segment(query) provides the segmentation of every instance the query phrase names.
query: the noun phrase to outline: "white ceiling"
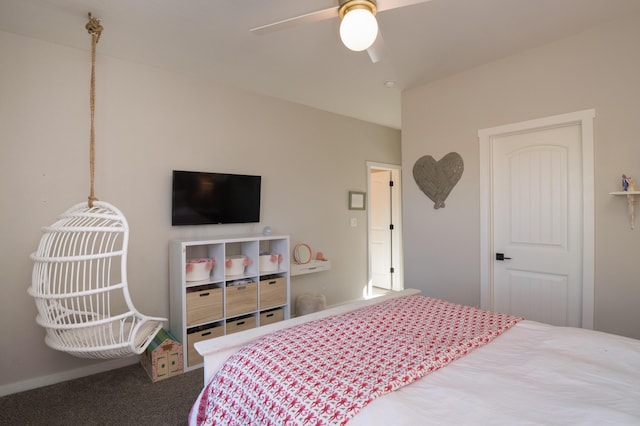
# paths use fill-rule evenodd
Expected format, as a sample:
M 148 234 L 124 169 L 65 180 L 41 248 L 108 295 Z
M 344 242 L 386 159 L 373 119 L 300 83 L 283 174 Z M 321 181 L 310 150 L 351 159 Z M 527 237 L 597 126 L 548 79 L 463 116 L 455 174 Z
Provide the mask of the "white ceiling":
M 380 12 L 377 17 L 386 47 L 384 59 L 374 65 L 365 52 L 351 52 L 341 44 L 338 34 L 338 19 L 309 23 L 264 35 L 250 34 L 250 28 L 336 5 L 337 0 L 0 0 L 0 30 L 11 32 L 86 50 L 90 49 L 90 38 L 84 27 L 89 12 L 102 21 L 104 29 L 97 53 L 165 69 L 207 76 L 221 84 L 239 87 L 325 110 L 395 128 L 401 128 L 400 99 L 401 91 L 583 30 L 591 26 L 632 13 L 640 13 L 640 0 L 432 0 L 416 5 Z M 385 88 L 384 81 L 397 81 L 394 88 Z M 394 0 L 378 0 L 379 7 Z

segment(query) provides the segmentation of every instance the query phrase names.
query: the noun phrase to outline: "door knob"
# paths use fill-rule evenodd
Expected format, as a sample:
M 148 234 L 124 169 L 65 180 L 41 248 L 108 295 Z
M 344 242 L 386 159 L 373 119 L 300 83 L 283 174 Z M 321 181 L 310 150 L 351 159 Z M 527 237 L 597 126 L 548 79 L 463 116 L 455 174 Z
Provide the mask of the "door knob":
M 496 253 L 496 260 L 501 261 L 508 260 L 512 259 L 509 257 L 505 257 L 503 253 Z

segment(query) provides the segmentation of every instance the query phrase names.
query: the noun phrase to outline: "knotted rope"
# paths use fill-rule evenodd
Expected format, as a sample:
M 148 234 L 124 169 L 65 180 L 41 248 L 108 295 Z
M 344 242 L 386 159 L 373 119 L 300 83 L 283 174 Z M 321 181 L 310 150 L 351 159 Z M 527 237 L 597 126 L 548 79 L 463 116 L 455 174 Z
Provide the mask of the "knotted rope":
M 95 75 L 96 47 L 98 42 L 103 28 L 98 19 L 92 17 L 91 13 L 88 14 L 89 20 L 85 27 L 92 37 L 91 62 L 90 102 L 90 118 L 91 122 L 90 137 L 90 194 L 88 198 L 89 207 L 93 207 L 93 202 L 97 200 L 94 193 L 95 171 L 95 134 L 94 127 L 95 105 Z

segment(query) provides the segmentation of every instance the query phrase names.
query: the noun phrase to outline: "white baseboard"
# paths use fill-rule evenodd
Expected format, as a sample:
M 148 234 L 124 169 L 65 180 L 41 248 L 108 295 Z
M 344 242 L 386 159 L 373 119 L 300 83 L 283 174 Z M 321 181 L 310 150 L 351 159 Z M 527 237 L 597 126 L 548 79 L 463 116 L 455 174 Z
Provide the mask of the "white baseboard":
M 139 355 L 122 359 L 110 360 L 89 366 L 45 376 L 38 377 L 23 381 L 0 386 L 0 397 L 29 390 L 83 377 L 135 364 L 139 362 Z

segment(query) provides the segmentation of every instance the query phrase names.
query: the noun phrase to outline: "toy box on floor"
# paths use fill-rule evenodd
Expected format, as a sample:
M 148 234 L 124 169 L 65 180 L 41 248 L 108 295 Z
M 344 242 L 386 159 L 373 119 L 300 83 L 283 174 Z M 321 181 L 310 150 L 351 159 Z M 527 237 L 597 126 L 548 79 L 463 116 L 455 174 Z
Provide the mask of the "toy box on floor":
M 154 382 L 178 375 L 183 373 L 183 346 L 175 338 L 171 333 L 163 329 L 156 336 L 152 342 L 141 356 L 141 363 L 153 382 Z

